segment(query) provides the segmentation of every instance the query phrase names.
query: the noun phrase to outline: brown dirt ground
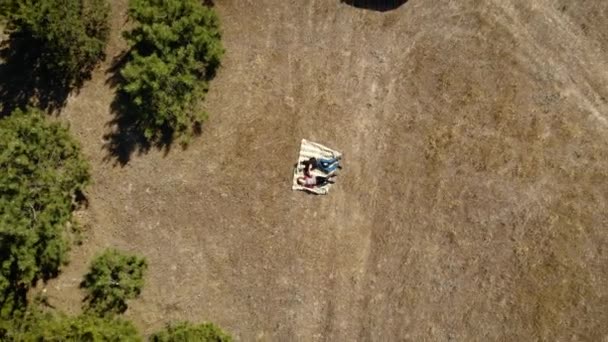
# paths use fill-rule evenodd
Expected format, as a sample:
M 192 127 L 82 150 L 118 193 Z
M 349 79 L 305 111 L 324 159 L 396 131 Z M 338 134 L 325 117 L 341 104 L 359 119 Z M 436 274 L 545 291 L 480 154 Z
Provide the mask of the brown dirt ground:
M 114 246 L 146 256 L 150 265 L 142 298 L 132 301 L 126 314 L 147 334 L 176 319 L 216 321 L 240 340 L 297 341 L 422 341 L 555 340 L 608 341 L 608 1 L 596 0 L 574 2 L 563 0 L 411 0 L 396 10 L 383 13 L 353 8 L 334 0 L 216 0 L 216 7 L 222 19 L 227 55 L 204 106 L 211 114 L 202 134 L 187 150 L 155 151 L 135 156 L 123 167 L 107 156 L 103 136 L 111 131 L 113 89 L 107 85 L 109 62 L 125 48 L 118 32 L 125 27 L 126 0 L 113 0 L 113 31 L 108 60 L 62 112 L 92 163 L 94 182 L 89 191 L 90 207 L 78 216 L 90 226 L 83 245 L 74 249 L 71 262 L 60 277 L 47 285 L 52 304 L 71 312 L 78 312 L 82 296 L 77 287 L 91 258 L 105 247 Z M 290 191 L 290 177 L 301 137 L 341 149 L 347 157 L 337 185 L 329 196 L 312 196 Z

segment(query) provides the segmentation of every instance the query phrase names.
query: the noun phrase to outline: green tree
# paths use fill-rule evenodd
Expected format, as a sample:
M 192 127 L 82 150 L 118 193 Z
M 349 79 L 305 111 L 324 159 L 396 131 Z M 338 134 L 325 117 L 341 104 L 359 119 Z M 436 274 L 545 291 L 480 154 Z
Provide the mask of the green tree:
M 129 0 L 129 15 L 135 22 L 135 28 L 124 34 L 132 48 L 129 60 L 121 71 L 124 82 L 120 89 L 129 103 L 130 110 L 136 117 L 137 124 L 142 130 L 147 139 L 158 142 L 162 138 L 179 136 L 185 140 L 192 135 L 195 126 L 203 121 L 206 114 L 196 109 L 195 105 L 198 99 L 202 99 L 208 88 L 208 82 L 214 75 L 224 51 L 221 42 L 219 19 L 213 9 L 202 5 L 200 0 Z
M 60 80 L 63 86 L 70 88 L 74 86 L 79 86 L 83 79 L 89 75 L 92 69 L 104 56 L 104 48 L 108 37 L 109 29 L 107 20 L 110 8 L 106 0 L 3 0 L 4 5 L 0 5 L 0 11 L 5 12 L 7 19 L 7 28 L 13 39 L 25 40 L 29 43 L 24 48 L 28 53 L 37 50 L 39 58 L 35 60 L 37 65 L 30 66 L 37 72 L 48 74 L 49 79 L 55 81 Z
M 185 342 L 189 341 L 210 342 L 228 342 L 232 341 L 232 338 L 218 327 L 212 323 L 206 323 L 195 325 L 189 322 L 180 322 L 175 324 L 169 324 L 166 328 L 150 337 L 150 341 L 155 342 Z
M 10 321 L 6 321 L 0 324 L 0 340 L 20 342 L 31 341 L 107 341 L 125 342 L 142 341 L 136 329 L 131 322 L 119 318 L 111 317 L 102 317 L 86 314 L 71 317 L 60 313 L 45 312 L 30 310 L 24 317 Z
M 67 129 L 58 123 L 49 123 L 39 111 L 30 109 L 26 112 L 17 110 L 10 116 L 0 120 L 0 304 L 0 318 L 11 314 L 25 305 L 25 295 L 30 286 L 39 278 L 47 279 L 57 274 L 62 264 L 66 262 L 69 246 L 68 239 L 74 205 L 74 196 L 82 191 L 89 181 L 88 165 L 82 158 L 79 146 L 71 137 Z
M 145 259 L 136 256 L 128 255 L 113 249 L 108 249 L 94 259 L 91 265 L 90 272 L 86 274 L 81 286 L 87 293 L 85 300 L 87 303 L 86 311 L 92 312 L 101 315 L 120 313 L 124 312 L 128 306 L 126 302 L 129 299 L 135 298 L 139 295 L 144 284 L 143 276 L 147 266 Z

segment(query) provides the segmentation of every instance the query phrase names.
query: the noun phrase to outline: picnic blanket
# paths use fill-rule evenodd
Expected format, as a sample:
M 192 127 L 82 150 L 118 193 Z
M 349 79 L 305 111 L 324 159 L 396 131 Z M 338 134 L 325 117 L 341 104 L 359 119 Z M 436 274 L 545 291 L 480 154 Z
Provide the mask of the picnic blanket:
M 301 190 L 315 193 L 321 195 L 327 194 L 332 185 L 333 184 L 327 184 L 323 186 L 319 187 L 308 188 L 300 185 L 296 182 L 298 177 L 302 177 L 304 168 L 302 162 L 314 157 L 319 159 L 328 158 L 334 158 L 342 155 L 341 153 L 320 144 L 308 141 L 306 139 L 302 139 L 298 161 L 298 163 L 294 169 L 292 190 Z M 315 169 L 310 173 L 314 176 L 328 176 L 320 170 Z

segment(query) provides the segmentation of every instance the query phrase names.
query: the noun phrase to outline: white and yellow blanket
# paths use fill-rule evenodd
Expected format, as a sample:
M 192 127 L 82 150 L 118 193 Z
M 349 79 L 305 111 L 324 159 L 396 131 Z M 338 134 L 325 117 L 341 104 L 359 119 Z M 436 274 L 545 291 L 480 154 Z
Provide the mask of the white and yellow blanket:
M 298 163 L 294 169 L 292 190 L 300 190 L 307 191 L 322 195 L 327 194 L 332 185 L 331 183 L 320 187 L 316 186 L 312 188 L 302 186 L 297 183 L 297 178 L 305 176 L 303 173 L 304 167 L 301 163 L 313 157 L 320 159 L 329 159 L 341 156 L 341 153 L 320 144 L 312 142 L 302 139 L 298 161 Z M 317 169 L 315 169 L 310 173 L 314 176 L 326 176 L 328 175 Z

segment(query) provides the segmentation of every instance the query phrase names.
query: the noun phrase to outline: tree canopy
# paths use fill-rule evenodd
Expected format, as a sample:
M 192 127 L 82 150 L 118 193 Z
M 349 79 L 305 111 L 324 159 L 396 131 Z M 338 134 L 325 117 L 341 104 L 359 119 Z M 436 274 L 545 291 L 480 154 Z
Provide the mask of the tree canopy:
M 0 21 L 10 38 L 8 47 L 0 52 L 3 68 L 15 73 L 6 72 L 0 83 L 0 115 L 10 115 L 0 118 L 0 341 L 141 341 L 140 336 L 132 323 L 116 316 L 127 309 L 127 301 L 141 294 L 147 264 L 145 259 L 110 249 L 95 257 L 81 285 L 86 293 L 84 313 L 77 316 L 67 316 L 60 312 L 28 303 L 28 291 L 40 279 L 46 280 L 57 275 L 67 260 L 72 229 L 78 224 L 72 219 L 72 213 L 90 180 L 88 165 L 82 156 L 80 148 L 64 126 L 47 118 L 37 109 L 20 109 L 35 98 L 39 107 L 48 109 L 49 99 L 68 94 L 62 90 L 79 87 L 103 56 L 109 30 L 107 21 L 110 9 L 107 0 L 0 0 Z M 197 0 L 130 0 L 129 15 L 135 22 L 133 30 L 125 34 L 132 48 L 126 63 L 120 74 L 124 78 L 119 92 L 128 99 L 129 107 L 149 140 L 157 140 L 167 132 L 172 136 L 189 137 L 194 131 L 194 127 L 204 119 L 205 114 L 195 109 L 196 101 L 203 98 L 223 54 L 218 19 L 213 9 L 204 6 Z M 184 322 L 166 328 L 152 337 L 156 341 L 232 341 L 228 335 L 211 323 L 196 325 Z M 21 87 L 30 87 L 29 91 L 21 91 Z M 49 92 L 45 97 L 43 84 Z
M 41 278 L 49 278 L 57 274 L 61 266 L 66 260 L 69 247 L 68 235 L 71 222 L 75 195 L 82 191 L 89 182 L 88 164 L 83 160 L 79 146 L 71 137 L 67 129 L 58 123 L 51 123 L 37 110 L 30 109 L 25 112 L 18 110 L 8 117 L 0 119 L 0 302 L 3 303 L 0 313 L 5 315 L 19 309 L 20 301 L 24 300 L 25 293 L 32 283 Z
M 7 27 L 13 38 L 26 39 L 31 43 L 25 48 L 32 50 L 38 49 L 40 54 L 39 65 L 34 66 L 38 72 L 45 72 L 63 81 L 69 87 L 75 85 L 88 75 L 97 62 L 103 58 L 105 45 L 108 37 L 109 29 L 107 20 L 110 8 L 106 0 L 8 0 L 5 9 L 8 21 Z
M 194 127 L 205 119 L 205 113 L 194 107 L 197 101 L 203 97 L 208 88 L 208 82 L 214 75 L 223 53 L 218 17 L 212 8 L 204 6 L 197 0 L 130 0 L 128 14 L 135 23 L 135 27 L 124 35 L 132 48 L 128 61 L 120 73 L 124 80 L 121 90 L 127 101 L 130 110 L 136 117 L 137 124 L 142 130 L 146 138 L 152 141 L 158 141 L 162 138 L 179 136 L 186 139 L 194 132 Z
M 81 285 L 87 293 L 86 300 L 88 304 L 87 310 L 102 315 L 118 313 L 124 312 L 127 308 L 127 300 L 137 297 L 140 294 L 144 284 L 143 276 L 147 266 L 145 259 L 133 255 L 129 255 L 114 249 L 108 249 L 94 259 L 91 265 L 90 271 L 86 275 Z
M 83 314 L 76 316 L 67 316 L 61 313 L 43 312 L 36 310 L 30 310 L 24 317 L 17 320 L 13 320 L 0 325 L 0 340 L 7 341 L 99 341 L 131 342 L 140 341 L 142 340 L 133 324 L 129 321 L 113 317 L 101 317 L 87 314 Z
M 232 338 L 218 327 L 212 323 L 204 323 L 196 325 L 189 322 L 178 322 L 180 323 L 171 324 L 161 331 L 151 336 L 150 341 L 153 342 L 182 342 L 189 341 L 212 342 L 228 342 L 232 341 Z

